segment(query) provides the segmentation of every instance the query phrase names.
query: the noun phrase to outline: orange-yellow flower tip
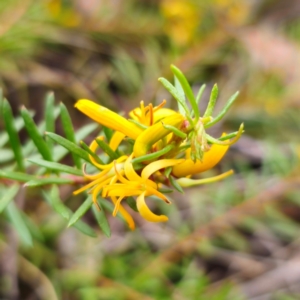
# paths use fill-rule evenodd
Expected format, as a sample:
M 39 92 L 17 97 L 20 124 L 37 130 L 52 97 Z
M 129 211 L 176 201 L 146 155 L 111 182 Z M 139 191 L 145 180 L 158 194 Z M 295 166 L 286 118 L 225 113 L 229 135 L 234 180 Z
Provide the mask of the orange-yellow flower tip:
M 208 170 L 212 168 L 218 163 L 219 163 L 229 148 L 229 146 L 227 145 L 221 145 L 213 144 L 210 150 L 204 153 L 203 160 L 201 161 L 196 161 L 194 164 L 194 161 L 190 159 L 187 159 L 183 162 L 179 164 L 174 166 L 172 170 L 172 174 L 178 178 L 203 172 Z
M 143 192 L 142 194 L 138 196 L 137 201 L 137 207 L 140 214 L 145 220 L 152 222 L 164 222 L 168 221 L 168 217 L 164 215 L 157 215 L 152 212 L 151 212 L 149 208 L 145 202 L 145 193 L 147 192 Z

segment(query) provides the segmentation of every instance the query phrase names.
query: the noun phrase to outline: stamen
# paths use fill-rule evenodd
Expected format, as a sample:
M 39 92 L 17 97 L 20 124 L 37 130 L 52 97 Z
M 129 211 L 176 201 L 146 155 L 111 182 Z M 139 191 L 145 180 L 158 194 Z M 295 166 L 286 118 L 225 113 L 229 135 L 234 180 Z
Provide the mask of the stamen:
M 168 102 L 164 99 L 161 104 L 160 104 L 157 106 L 153 108 L 153 112 L 155 112 L 164 106 L 164 105 Z
M 123 200 L 124 196 L 120 196 L 117 201 L 116 201 L 114 210 L 112 215 L 115 217 L 119 209 L 121 201 Z
M 152 126 L 153 124 L 153 106 L 151 102 L 149 105 L 149 118 L 150 116 L 149 126 Z

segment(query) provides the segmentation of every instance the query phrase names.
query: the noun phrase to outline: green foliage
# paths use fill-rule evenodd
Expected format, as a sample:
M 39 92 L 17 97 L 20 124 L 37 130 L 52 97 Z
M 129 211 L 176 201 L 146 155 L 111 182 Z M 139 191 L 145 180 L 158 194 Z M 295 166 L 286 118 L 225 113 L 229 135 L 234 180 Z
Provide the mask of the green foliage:
M 89 162 L 89 153 L 85 150 L 79 147 L 76 140 L 85 138 L 89 134 L 97 127 L 89 125 L 81 128 L 76 134 L 73 128 L 70 117 L 64 105 L 60 103 L 60 110 L 54 105 L 55 101 L 53 93 L 48 93 L 46 97 L 45 112 L 45 121 L 37 125 L 34 121 L 30 112 L 24 107 L 21 108 L 21 112 L 22 120 L 18 117 L 14 118 L 9 104 L 7 100 L 2 100 L 2 107 L 1 114 L 5 122 L 6 132 L 1 133 L 0 144 L 7 153 L 13 152 L 13 155 L 8 157 L 7 163 L 1 167 L 0 174 L 0 179 L 11 180 L 17 182 L 10 186 L 6 192 L 1 192 L 0 207 L 0 211 L 6 213 L 10 221 L 20 235 L 21 239 L 25 245 L 29 246 L 33 244 L 31 232 L 35 226 L 28 227 L 26 223 L 31 224 L 29 219 L 25 222 L 21 212 L 13 200 L 20 188 L 20 183 L 25 183 L 24 186 L 29 188 L 44 186 L 52 186 L 51 192 L 42 192 L 45 198 L 55 211 L 68 221 L 68 226 L 73 226 L 85 234 L 94 237 L 96 236 L 95 231 L 80 219 L 86 211 L 92 204 L 86 205 L 86 202 L 73 214 L 71 210 L 62 203 L 59 196 L 59 191 L 57 185 L 66 184 L 74 184 L 78 178 L 82 178 L 82 171 L 78 169 L 81 164 L 79 157 Z M 55 129 L 55 121 L 58 116 L 60 117 L 67 140 L 66 139 L 52 132 L 47 132 L 44 137 L 41 132 Z M 106 235 L 110 235 L 109 228 L 104 212 L 100 214 L 94 213 L 95 218 Z M 20 142 L 19 132 L 24 126 L 30 139 L 23 148 Z M 58 162 L 69 153 L 73 154 L 72 155 L 76 168 Z M 34 173 L 26 171 L 30 168 L 34 168 Z M 12 160 L 14 156 L 16 164 Z

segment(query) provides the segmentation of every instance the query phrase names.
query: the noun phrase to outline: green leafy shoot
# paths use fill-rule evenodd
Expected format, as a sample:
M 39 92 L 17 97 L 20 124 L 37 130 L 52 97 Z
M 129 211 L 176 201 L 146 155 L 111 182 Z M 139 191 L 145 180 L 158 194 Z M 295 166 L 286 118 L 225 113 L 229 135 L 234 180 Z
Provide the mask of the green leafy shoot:
M 117 159 L 118 157 L 119 159 L 119 155 L 116 152 L 112 150 L 108 144 L 102 140 L 97 138 L 96 141 L 100 148 L 113 160 Z
M 212 115 L 216 102 L 218 95 L 218 88 L 217 84 L 215 84 L 212 89 L 210 96 L 210 99 L 205 112 L 203 116 L 203 118 L 210 117 Z
M 52 156 L 48 146 L 41 135 L 40 134 L 37 127 L 34 122 L 30 114 L 25 107 L 22 107 L 21 112 L 25 125 L 27 131 L 30 137 L 34 143 L 39 152 L 45 160 L 52 161 Z
M 53 91 L 46 94 L 45 101 L 45 130 L 50 132 L 54 132 L 55 130 L 55 123 L 54 104 L 54 100 L 55 100 Z M 49 139 L 46 139 L 46 141 L 50 149 L 51 151 L 53 147 L 53 141 Z
M 180 96 L 180 98 L 184 100 L 183 102 L 186 103 L 184 91 L 179 81 L 175 75 L 174 78 L 174 84 L 177 91 Z M 178 105 L 178 108 L 179 112 L 183 115 L 185 115 L 185 109 L 179 101 L 177 101 Z
M 5 211 L 10 221 L 13 225 L 17 232 L 21 240 L 24 244 L 26 246 L 31 247 L 33 246 L 33 242 L 31 234 L 29 229 L 24 221 L 21 213 L 14 203 L 15 202 L 10 202 Z
M 69 227 L 75 224 L 87 211 L 93 204 L 92 198 L 90 195 L 81 205 L 70 218 L 67 226 Z
M 19 184 L 13 184 L 7 189 L 5 193 L 0 199 L 0 213 L 4 212 L 3 211 L 7 206 L 14 198 L 17 194 L 19 190 L 20 187 Z
M 14 180 L 20 182 L 26 182 L 32 180 L 33 180 L 37 177 L 36 176 L 27 174 L 26 173 L 3 170 L 0 170 L 0 178 L 4 178 Z
M 171 69 L 173 73 L 177 78 L 181 85 L 184 91 L 186 96 L 190 103 L 193 110 L 194 111 L 196 120 L 198 120 L 200 115 L 199 109 L 197 103 L 190 85 L 187 80 L 183 73 L 177 67 L 173 65 L 171 65 Z
M 190 115 L 190 113 L 185 101 L 185 97 L 179 92 L 178 91 L 167 79 L 163 78 L 159 78 L 158 81 L 162 83 L 165 88 L 170 92 L 173 97 L 177 100 L 179 109 L 183 109 L 184 111 L 183 115 L 184 115 L 187 117 L 191 116 Z
M 203 94 L 206 87 L 206 86 L 204 83 L 200 88 L 196 97 L 196 102 L 198 106 L 199 104 Z
M 67 222 L 72 214 L 72 211 L 67 207 L 64 205 L 60 198 L 59 193 L 58 187 L 55 185 L 53 185 L 51 190 L 50 193 L 43 191 L 43 195 L 45 199 L 54 210 L 61 215 Z M 74 225 L 73 227 L 85 234 L 91 237 L 97 237 L 97 235 L 93 229 L 87 224 L 82 221 L 83 220 L 78 220 Z
M 16 160 L 18 168 L 20 171 L 24 171 L 24 166 L 23 159 L 22 148 L 18 134 L 17 130 L 14 123 L 14 120 L 11 108 L 7 100 L 5 99 L 4 98 L 3 105 L 3 116 L 6 129 L 7 132 L 9 137 L 10 144 L 14 154 L 14 156 Z
M 108 237 L 112 236 L 111 235 L 111 231 L 106 215 L 104 210 L 100 203 L 98 201 L 98 207 L 99 205 L 100 209 L 99 211 L 94 204 L 92 207 L 92 210 L 95 217 L 99 226 L 102 230 L 104 234 Z
M 68 111 L 66 107 L 63 103 L 60 103 L 61 117 L 62 125 L 65 135 L 67 139 L 68 140 L 73 143 L 76 144 L 75 134 L 74 131 L 72 122 Z M 79 170 L 81 167 L 81 163 L 80 159 L 77 155 L 72 152 L 71 154 L 75 165 Z
M 102 164 L 104 164 L 104 162 L 100 159 L 101 158 L 97 155 L 92 151 L 91 150 L 87 144 L 86 144 L 82 141 L 80 141 L 80 144 L 83 149 L 87 152 L 95 159 L 97 163 Z
M 143 156 L 138 157 L 133 159 L 132 162 L 134 164 L 141 163 L 141 162 L 155 159 L 167 153 L 173 149 L 174 147 L 175 146 L 171 144 L 169 145 L 168 145 L 164 148 L 160 150 L 153 153 L 147 154 Z
M 77 176 L 83 176 L 82 171 L 66 165 L 54 162 L 50 162 L 45 160 L 39 159 L 28 159 L 28 161 L 32 163 L 46 168 L 50 170 L 57 171 L 70 174 Z
M 240 92 L 236 92 L 235 94 L 231 96 L 225 106 L 219 114 L 210 122 L 206 124 L 205 123 L 205 128 L 208 128 L 212 126 L 221 120 L 225 115 L 233 104 L 237 97 L 238 97 L 239 93 Z
M 54 141 L 68 150 L 72 153 L 73 153 L 85 160 L 85 161 L 90 162 L 89 156 L 88 153 L 81 148 L 76 144 L 54 133 L 46 132 L 45 134 Z

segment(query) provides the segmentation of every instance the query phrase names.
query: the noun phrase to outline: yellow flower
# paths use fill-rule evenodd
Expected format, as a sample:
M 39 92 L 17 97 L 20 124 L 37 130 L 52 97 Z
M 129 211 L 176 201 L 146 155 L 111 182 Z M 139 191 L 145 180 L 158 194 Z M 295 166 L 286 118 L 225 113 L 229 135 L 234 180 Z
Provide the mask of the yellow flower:
M 87 190 L 92 196 L 93 201 L 97 206 L 97 199 L 100 195 L 104 198 L 110 198 L 114 205 L 113 217 L 120 212 L 130 228 L 135 229 L 134 220 L 122 204 L 122 200 L 128 197 L 136 197 L 136 204 L 139 214 L 146 220 L 152 222 L 167 222 L 168 216 L 154 214 L 147 205 L 145 198 L 154 196 L 168 204 L 171 203 L 159 188 L 163 186 L 172 186 L 181 191 L 181 187 L 187 187 L 220 180 L 232 174 L 232 170 L 214 177 L 194 180 L 189 177 L 195 174 L 201 173 L 214 167 L 225 155 L 230 145 L 238 140 L 243 131 L 243 126 L 235 133 L 227 136 L 223 135 L 221 139 L 215 139 L 205 133 L 205 125 L 213 120 L 209 115 L 202 118 L 198 116 L 193 118 L 191 113 L 187 110 L 187 116 L 170 109 L 164 108 L 166 101 L 155 107 L 151 103 L 146 106 L 142 100 L 139 107 L 134 109 L 128 114 L 132 119 L 127 119 L 113 112 L 108 109 L 89 100 L 81 99 L 76 103 L 75 107 L 95 121 L 115 131 L 108 143 L 109 148 L 106 163 L 101 163 L 89 154 L 89 159 L 93 166 L 101 171 L 97 174 L 87 174 L 84 167 L 83 171 L 85 179 L 90 182 L 73 193 L 77 194 Z M 101 148 L 106 149 L 102 135 L 91 143 L 89 152 L 97 153 L 99 139 Z M 131 138 L 127 147 L 118 148 L 126 136 Z
M 106 165 L 102 165 L 98 163 L 90 156 L 91 162 L 98 168 L 102 170 L 99 174 L 91 175 L 87 174 L 84 169 L 84 175 L 86 179 L 91 181 L 90 183 L 73 192 L 75 195 L 87 190 L 92 194 L 93 201 L 97 206 L 97 197 L 102 190 L 102 197 L 110 197 L 115 206 L 113 214 L 115 216 L 119 210 L 126 221 L 130 229 L 134 229 L 135 227 L 134 221 L 130 215 L 121 204 L 121 201 L 126 197 L 133 196 L 137 196 L 137 209 L 143 218 L 151 222 L 164 222 L 169 219 L 164 215 L 156 215 L 149 209 L 145 201 L 145 196 L 156 196 L 169 204 L 170 202 L 165 195 L 158 191 L 158 184 L 149 179 L 153 174 L 162 169 L 181 163 L 184 160 L 172 159 L 164 159 L 153 162 L 147 165 L 143 170 L 140 175 L 137 174 L 131 162 L 133 155 L 128 156 L 123 156 Z M 97 146 L 94 140 L 90 146 L 91 151 L 96 151 Z
M 171 0 L 163 0 L 161 3 L 161 11 L 166 20 L 165 25 L 165 30 L 168 35 L 178 44 L 182 46 L 189 44 L 195 36 L 199 22 L 202 13 L 200 9 L 198 4 L 193 3 L 193 1 Z

